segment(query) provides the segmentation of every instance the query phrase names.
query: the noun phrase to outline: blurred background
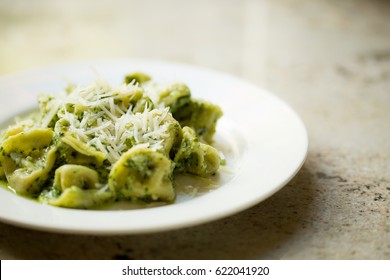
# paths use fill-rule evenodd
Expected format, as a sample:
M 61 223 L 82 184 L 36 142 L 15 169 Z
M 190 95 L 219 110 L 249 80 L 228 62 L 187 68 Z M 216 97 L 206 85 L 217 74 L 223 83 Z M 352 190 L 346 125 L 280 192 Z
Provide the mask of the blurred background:
M 241 1 L 237 0 L 219 1 L 190 1 L 168 0 L 159 1 L 105 0 L 98 1 L 88 0 L 51 1 L 45 0 L 0 0 L 0 34 L 2 41 L 0 52 L 0 74 L 27 68 L 56 63 L 104 58 L 127 58 L 135 57 L 170 60 L 202 65 L 232 72 L 246 73 L 245 63 L 257 59 L 255 64 L 262 65 L 266 47 L 265 40 L 267 28 L 267 1 Z
M 70 0 L 64 1 L 42 0 L 0 0 L 0 75 L 61 63 L 99 59 L 142 58 L 172 61 L 208 67 L 235 75 L 270 90 L 289 104 L 302 118 L 308 130 L 310 146 L 307 160 L 301 171 L 286 187 L 269 199 L 255 207 L 235 216 L 199 227 L 167 233 L 132 237 L 101 238 L 42 234 L 1 224 L 1 234 L 9 245 L 0 240 L 0 252 L 3 258 L 275 258 L 347 258 L 390 259 L 390 165 L 390 1 L 382 0 L 178 0 L 145 1 L 123 0 Z M 20 246 L 20 236 L 27 236 L 36 247 Z M 55 253 L 44 246 L 50 236 L 52 245 L 59 249 Z M 79 244 L 86 244 L 87 250 L 79 251 Z

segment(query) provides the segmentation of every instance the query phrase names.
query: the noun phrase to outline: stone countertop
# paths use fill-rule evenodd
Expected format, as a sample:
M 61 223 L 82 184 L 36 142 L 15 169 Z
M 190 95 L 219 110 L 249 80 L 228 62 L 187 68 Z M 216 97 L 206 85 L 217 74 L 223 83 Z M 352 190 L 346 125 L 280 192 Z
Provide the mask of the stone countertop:
M 209 67 L 236 75 L 268 89 L 287 102 L 303 119 L 309 133 L 309 152 L 306 162 L 294 179 L 272 197 L 245 211 L 221 220 L 189 228 L 153 234 L 121 236 L 86 236 L 55 234 L 20 228 L 0 223 L 0 259 L 390 259 L 390 20 L 390 2 L 386 1 L 267 0 L 161 1 L 68 1 L 25 1 L 3 0 L 0 4 L 0 75 L 45 65 L 72 61 L 113 57 L 143 57 L 177 61 Z

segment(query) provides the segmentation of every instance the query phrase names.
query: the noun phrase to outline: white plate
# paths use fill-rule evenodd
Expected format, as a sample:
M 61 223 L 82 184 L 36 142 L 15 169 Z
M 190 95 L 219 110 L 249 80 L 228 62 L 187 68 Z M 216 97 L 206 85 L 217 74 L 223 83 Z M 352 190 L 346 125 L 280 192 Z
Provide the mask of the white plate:
M 278 98 L 266 91 L 237 78 L 211 70 L 179 64 L 142 60 L 113 60 L 60 65 L 11 75 L 0 78 L 0 117 L 1 127 L 5 127 L 16 116 L 37 107 L 36 97 L 38 93 L 58 92 L 70 81 L 77 83 L 89 82 L 95 79 L 97 74 L 114 84 L 120 83 L 126 73 L 137 70 L 147 72 L 158 81 L 182 81 L 188 84 L 194 97 L 200 97 L 216 103 L 222 107 L 224 114 L 218 125 L 216 139 L 218 144 L 227 156 L 228 163 L 227 167 L 232 173 L 222 171 L 219 177 L 220 188 L 196 197 L 180 194 L 174 204 L 159 207 L 128 210 L 80 210 L 59 208 L 41 204 L 14 194 L 4 188 L 0 188 L 0 220 L 19 226 L 55 232 L 90 234 L 128 234 L 152 232 L 186 227 L 211 221 L 236 213 L 259 203 L 279 190 L 295 175 L 302 165 L 306 156 L 308 145 L 307 133 L 301 120 L 293 110 Z

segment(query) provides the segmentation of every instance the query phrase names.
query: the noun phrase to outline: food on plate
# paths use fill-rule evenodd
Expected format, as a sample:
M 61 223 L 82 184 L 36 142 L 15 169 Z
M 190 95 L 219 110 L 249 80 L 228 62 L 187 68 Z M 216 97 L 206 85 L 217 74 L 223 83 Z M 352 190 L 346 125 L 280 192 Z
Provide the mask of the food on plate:
M 69 85 L 61 94 L 43 94 L 38 97 L 39 112 L 27 117 L 20 119 L 3 131 L 0 140 L 0 178 L 17 194 L 36 199 L 42 203 L 63 207 L 88 209 L 116 201 L 173 202 L 176 196 L 175 185 L 175 174 L 184 173 L 204 177 L 214 176 L 223 162 L 218 150 L 212 146 L 217 123 L 223 113 L 219 106 L 203 100 L 193 98 L 188 86 L 183 83 L 164 84 L 155 82 L 149 75 L 141 72 L 135 72 L 126 76 L 123 83 L 115 87 L 102 80 L 86 85 Z

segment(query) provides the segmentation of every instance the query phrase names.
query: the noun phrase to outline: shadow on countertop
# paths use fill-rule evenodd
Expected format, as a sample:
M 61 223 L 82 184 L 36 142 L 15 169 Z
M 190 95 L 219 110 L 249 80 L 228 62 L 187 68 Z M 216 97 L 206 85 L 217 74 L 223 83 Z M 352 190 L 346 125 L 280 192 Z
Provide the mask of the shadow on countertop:
M 159 259 L 279 259 L 283 257 L 283 244 L 306 227 L 306 217 L 310 214 L 314 192 L 312 184 L 312 167 L 306 163 L 300 171 L 290 183 L 277 193 L 263 202 L 245 211 L 230 217 L 203 225 L 172 231 L 152 234 L 119 236 L 90 236 L 55 234 L 19 228 L 10 225 L 0 224 L 0 254 L 3 259 Z

